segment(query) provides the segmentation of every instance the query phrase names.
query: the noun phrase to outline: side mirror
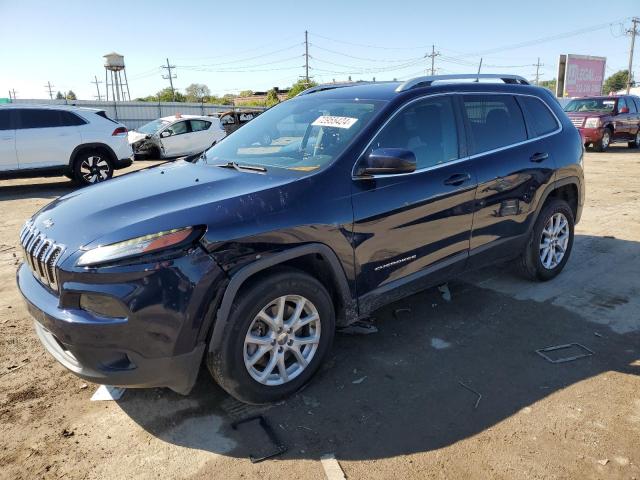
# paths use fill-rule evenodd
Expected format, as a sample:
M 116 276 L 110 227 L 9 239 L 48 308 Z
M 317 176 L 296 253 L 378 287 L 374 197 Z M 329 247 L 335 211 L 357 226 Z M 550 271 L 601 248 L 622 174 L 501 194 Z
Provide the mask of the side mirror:
M 399 148 L 380 148 L 374 150 L 365 157 L 360 164 L 356 175 L 365 177 L 375 175 L 389 175 L 415 172 L 416 166 L 416 161 L 415 154 L 410 150 Z
M 161 132 L 160 136 L 161 138 L 165 138 L 171 136 L 172 133 L 170 131 L 166 130 L 162 132 Z
M 624 114 L 629 113 L 629 108 L 627 107 L 622 107 L 619 111 L 620 114 Z

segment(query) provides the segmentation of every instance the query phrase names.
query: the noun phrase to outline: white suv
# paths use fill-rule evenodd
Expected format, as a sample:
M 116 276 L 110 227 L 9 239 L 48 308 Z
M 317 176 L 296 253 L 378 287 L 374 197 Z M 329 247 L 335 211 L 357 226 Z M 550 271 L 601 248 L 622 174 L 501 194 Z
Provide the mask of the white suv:
M 55 105 L 39 105 L 11 104 L 0 106 L 0 178 L 49 176 L 63 174 L 83 184 L 94 184 L 111 178 L 115 169 L 125 168 L 131 165 L 133 152 L 127 140 L 127 127 L 108 118 L 105 112 L 97 109 Z

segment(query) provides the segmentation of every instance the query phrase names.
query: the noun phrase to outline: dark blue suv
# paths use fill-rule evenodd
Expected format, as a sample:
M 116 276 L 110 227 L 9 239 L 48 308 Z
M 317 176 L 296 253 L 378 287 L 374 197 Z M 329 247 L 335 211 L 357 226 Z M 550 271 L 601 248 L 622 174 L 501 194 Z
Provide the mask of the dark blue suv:
M 196 163 L 178 161 L 128 175 L 66 195 L 37 212 L 23 227 L 20 238 L 26 256 L 16 275 L 43 345 L 59 362 L 79 376 L 93 382 L 132 387 L 166 386 L 185 395 L 191 390 L 203 360 L 216 381 L 235 398 L 252 403 L 270 402 L 296 391 L 315 373 L 329 349 L 336 329 L 367 317 L 375 309 L 468 270 L 508 259 L 519 259 L 527 276 L 544 281 L 556 276 L 567 263 L 584 200 L 583 141 L 550 92 L 511 75 L 456 76 L 424 77 L 404 82 L 320 85 L 274 107 L 208 150 Z

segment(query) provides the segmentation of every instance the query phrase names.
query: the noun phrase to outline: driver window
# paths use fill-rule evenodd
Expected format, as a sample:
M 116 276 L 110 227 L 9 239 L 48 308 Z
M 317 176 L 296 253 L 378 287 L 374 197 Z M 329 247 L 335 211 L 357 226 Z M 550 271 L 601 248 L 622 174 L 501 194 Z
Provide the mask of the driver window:
M 619 114 L 623 108 L 628 107 L 624 98 L 620 98 L 618 101 L 618 106 L 617 106 Z
M 457 127 L 451 98 L 447 96 L 441 96 L 417 102 L 406 108 L 393 118 L 389 124 L 382 130 L 374 140 L 369 151 L 379 148 L 401 148 L 410 150 L 415 154 L 418 170 L 451 161 L 459 158 L 458 150 Z
M 185 121 L 181 121 L 167 128 L 166 130 L 170 132 L 172 137 L 173 136 L 183 134 L 188 132 L 187 122 Z

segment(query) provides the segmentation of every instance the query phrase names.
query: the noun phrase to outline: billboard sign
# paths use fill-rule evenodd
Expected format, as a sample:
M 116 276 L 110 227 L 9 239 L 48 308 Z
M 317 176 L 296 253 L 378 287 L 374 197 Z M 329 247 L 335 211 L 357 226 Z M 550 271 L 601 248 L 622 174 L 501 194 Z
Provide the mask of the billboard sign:
M 605 75 L 606 57 L 599 57 L 569 54 L 567 55 L 561 55 L 559 66 L 559 79 L 563 77 L 562 96 L 575 97 L 602 95 L 602 87 Z

